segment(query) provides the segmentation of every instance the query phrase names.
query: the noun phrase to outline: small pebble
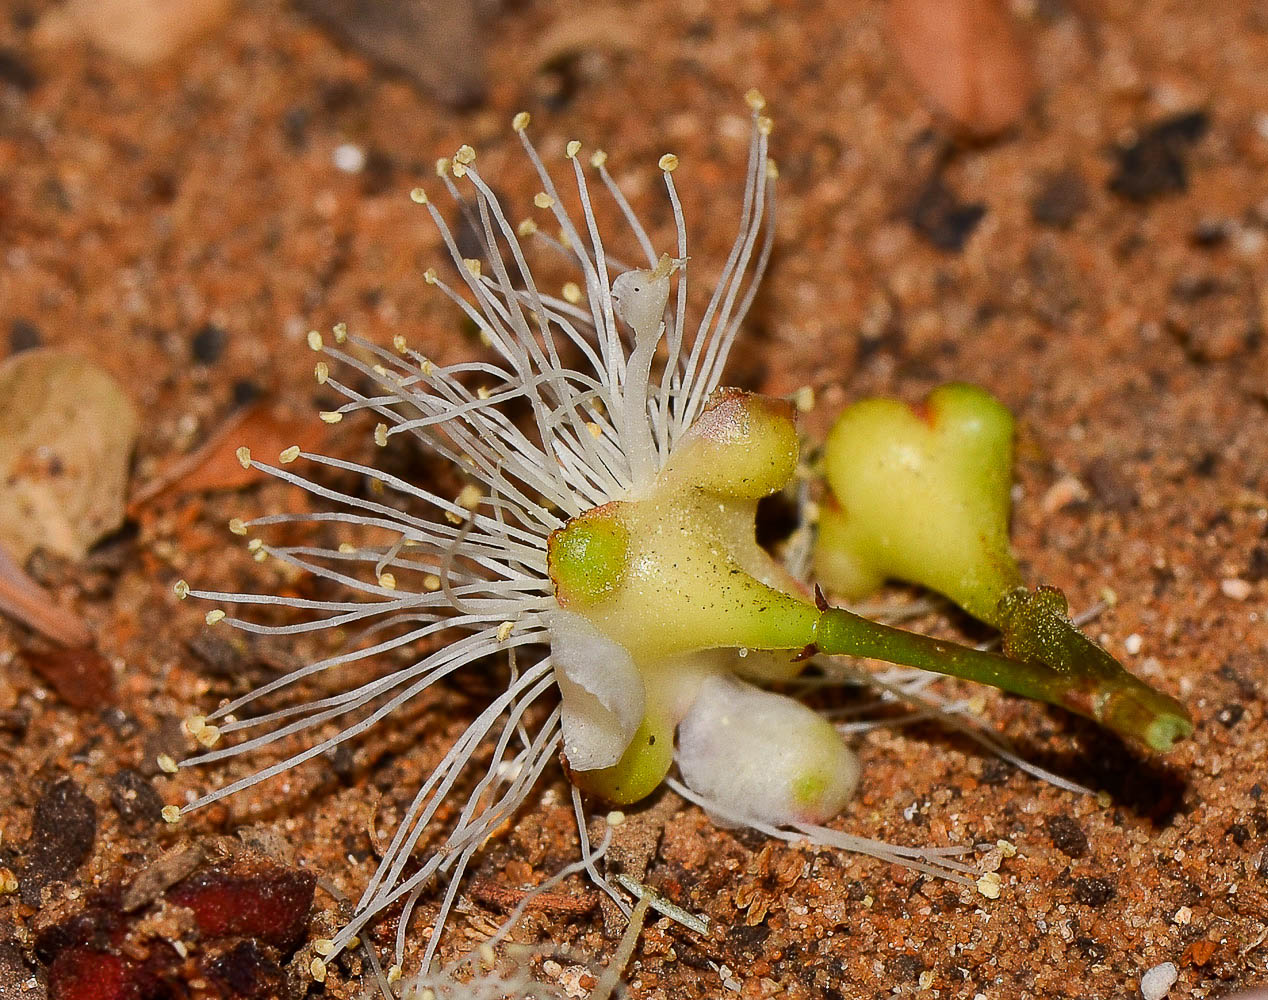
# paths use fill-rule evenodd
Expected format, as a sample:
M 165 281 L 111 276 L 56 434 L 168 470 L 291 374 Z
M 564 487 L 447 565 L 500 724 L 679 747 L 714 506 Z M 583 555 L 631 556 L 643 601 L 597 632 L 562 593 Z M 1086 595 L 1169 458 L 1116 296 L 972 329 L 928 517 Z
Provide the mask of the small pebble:
M 1125 651 L 1130 655 L 1137 655 L 1141 650 L 1143 646 L 1143 639 L 1139 634 L 1133 633 L 1126 637 L 1124 644 Z
M 1237 578 L 1226 578 L 1221 581 L 1220 588 L 1224 596 L 1237 601 L 1245 601 L 1251 596 L 1252 586 L 1248 581 Z
M 366 165 L 366 154 L 364 150 L 354 144 L 342 144 L 335 149 L 333 155 L 333 162 L 337 169 L 346 173 L 359 173 Z
M 1172 962 L 1165 962 L 1157 965 L 1148 970 L 1141 978 L 1140 989 L 1145 1000 L 1162 1000 L 1168 993 L 1179 977 L 1177 967 Z

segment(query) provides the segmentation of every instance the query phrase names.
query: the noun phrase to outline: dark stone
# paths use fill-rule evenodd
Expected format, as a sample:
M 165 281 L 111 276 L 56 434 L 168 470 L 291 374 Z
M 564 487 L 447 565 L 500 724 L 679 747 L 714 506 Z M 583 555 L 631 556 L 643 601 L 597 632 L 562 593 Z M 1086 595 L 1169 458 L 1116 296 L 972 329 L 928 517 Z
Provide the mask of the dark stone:
M 1039 189 L 1030 202 L 1031 216 L 1036 223 L 1058 229 L 1068 229 L 1089 206 L 1088 189 L 1082 175 L 1072 168 L 1068 168 L 1045 174 L 1041 177 Z
M 1090 938 L 1084 937 L 1080 937 L 1074 942 L 1075 946 L 1084 957 L 1094 962 L 1100 962 L 1104 960 L 1108 953 L 1108 949 L 1103 945 Z
M 959 252 L 987 212 L 983 203 L 964 203 L 947 187 L 940 174 L 934 172 L 909 208 L 907 214 L 908 220 L 915 230 L 937 248 L 949 252 Z
M 1056 815 L 1048 818 L 1045 823 L 1046 830 L 1055 847 L 1070 858 L 1080 858 L 1088 854 L 1089 842 L 1086 834 L 1074 819 L 1065 815 Z
M 1226 835 L 1232 839 L 1236 846 L 1243 847 L 1248 843 L 1251 838 L 1251 833 L 1248 827 L 1243 824 L 1237 823 L 1229 826 L 1226 831 Z
M 44 341 L 40 329 L 32 322 L 23 318 L 16 318 L 11 322 L 9 341 L 11 355 L 40 347 Z
M 221 357 L 228 340 L 228 335 L 224 329 L 214 324 L 208 323 L 196 332 L 191 342 L 191 356 L 193 361 L 200 364 L 209 365 L 218 361 Z
M 1235 703 L 1229 703 L 1221 708 L 1216 715 L 1217 721 L 1227 729 L 1234 727 L 1244 716 L 1245 710 L 1242 705 Z
M 18 50 L 8 47 L 0 47 L 0 83 L 9 85 L 24 93 L 29 93 L 38 86 L 39 79 L 34 70 Z
M 250 379 L 241 379 L 234 382 L 232 393 L 232 400 L 235 407 L 239 408 L 249 405 L 263 396 L 263 391 L 257 383 Z
M 1102 906 L 1112 900 L 1116 895 L 1116 890 L 1113 884 L 1106 879 L 1098 877 L 1080 877 L 1073 880 L 1073 887 L 1074 897 L 1077 902 L 1094 908 Z
M 160 821 L 164 803 L 159 793 L 144 776 L 131 769 L 124 769 L 113 775 L 110 784 L 110 799 L 112 807 L 125 823 L 135 824 Z
M 1251 582 L 1258 582 L 1268 578 L 1268 545 L 1258 545 L 1251 550 L 1248 562 L 1248 567 L 1244 577 Z
M 249 1000 L 277 995 L 285 980 L 285 973 L 278 963 L 264 953 L 254 941 L 246 940 L 238 943 L 224 953 L 203 959 L 202 968 L 206 976 L 226 996 Z
M 43 888 L 51 883 L 70 879 L 91 853 L 95 837 L 97 820 L 95 804 L 73 780 L 64 777 L 48 788 L 36 804 L 20 885 L 21 897 L 26 905 L 39 906 Z
M 1109 181 L 1109 190 L 1129 201 L 1143 203 L 1168 194 L 1181 193 L 1187 190 L 1187 150 L 1205 134 L 1209 127 L 1209 119 L 1206 113 L 1200 110 L 1180 114 L 1163 119 L 1141 132 L 1135 141 L 1116 150 L 1117 168 Z

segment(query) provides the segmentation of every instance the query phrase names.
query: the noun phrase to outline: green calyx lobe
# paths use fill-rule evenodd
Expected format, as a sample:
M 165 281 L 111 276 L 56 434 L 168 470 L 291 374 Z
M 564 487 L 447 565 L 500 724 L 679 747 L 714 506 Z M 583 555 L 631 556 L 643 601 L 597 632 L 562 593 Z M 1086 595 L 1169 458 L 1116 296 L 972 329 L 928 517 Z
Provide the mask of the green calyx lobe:
M 955 383 L 936 389 L 919 410 L 892 399 L 868 399 L 846 409 L 833 427 L 824 449 L 824 471 L 833 497 L 823 512 L 816 561 L 817 577 L 826 587 L 853 600 L 865 596 L 889 577 L 914 582 L 944 594 L 978 618 L 998 627 L 997 605 L 1002 596 L 1021 584 L 1021 576 L 1009 549 L 1008 528 L 1014 422 L 1008 410 L 983 389 Z
M 600 603 L 617 590 L 624 576 L 628 556 L 629 540 L 628 530 L 621 516 L 621 503 L 611 503 L 582 514 L 551 535 L 548 544 L 548 570 L 555 587 L 556 597 L 562 607 L 583 611 Z

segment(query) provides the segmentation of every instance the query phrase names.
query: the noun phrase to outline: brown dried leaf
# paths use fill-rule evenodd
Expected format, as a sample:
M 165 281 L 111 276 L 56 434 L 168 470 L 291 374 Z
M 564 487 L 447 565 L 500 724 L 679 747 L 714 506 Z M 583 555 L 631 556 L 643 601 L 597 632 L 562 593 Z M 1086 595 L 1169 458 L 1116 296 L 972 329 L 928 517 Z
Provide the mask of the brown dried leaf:
M 200 448 L 173 463 L 156 478 L 134 494 L 129 505 L 133 511 L 171 490 L 181 494 L 245 488 L 267 477 L 256 468 L 244 468 L 237 456 L 238 449 L 245 445 L 256 458 L 273 463 L 281 451 L 294 445 L 305 451 L 317 450 L 327 437 L 327 426 L 310 416 L 295 419 L 283 410 L 257 405 L 231 415 Z
M 928 102 L 961 129 L 979 138 L 990 137 L 1017 123 L 1026 111 L 1034 95 L 1036 85 L 1031 52 L 1004 0 L 889 0 L 889 26 L 892 39 L 903 65 Z
M 475 106 L 483 100 L 485 91 L 483 50 L 490 4 L 464 0 L 322 0 L 298 0 L 301 9 L 359 50 L 364 56 L 388 68 L 403 72 L 423 89 L 447 105 L 460 109 Z
M 86 646 L 93 641 L 93 637 L 79 617 L 57 605 L 51 595 L 22 571 L 4 549 L 0 546 L 0 612 L 18 621 L 48 638 L 65 646 L 72 647 Z
M 109 375 L 84 359 L 51 351 L 38 350 L 19 353 L 0 367 L 0 544 L 21 565 L 37 546 L 78 561 L 93 543 L 122 524 L 129 460 L 138 429 L 138 416 L 132 402 Z

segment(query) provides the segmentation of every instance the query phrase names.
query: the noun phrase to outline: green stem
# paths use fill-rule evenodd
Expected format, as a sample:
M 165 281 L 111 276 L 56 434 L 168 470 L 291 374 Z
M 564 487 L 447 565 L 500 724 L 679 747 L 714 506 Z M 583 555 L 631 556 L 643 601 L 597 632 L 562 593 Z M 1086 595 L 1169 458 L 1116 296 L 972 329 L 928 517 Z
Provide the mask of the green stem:
M 990 685 L 1012 693 L 1056 705 L 1094 720 L 1117 733 L 1140 741 L 1158 751 L 1167 751 L 1179 739 L 1191 734 L 1193 726 L 1186 710 L 1178 701 L 1152 688 L 1122 669 L 1107 654 L 1059 672 L 1040 662 L 1028 662 L 883 625 L 838 608 L 826 608 L 815 625 L 814 645 L 822 653 L 866 657 L 923 669 Z

